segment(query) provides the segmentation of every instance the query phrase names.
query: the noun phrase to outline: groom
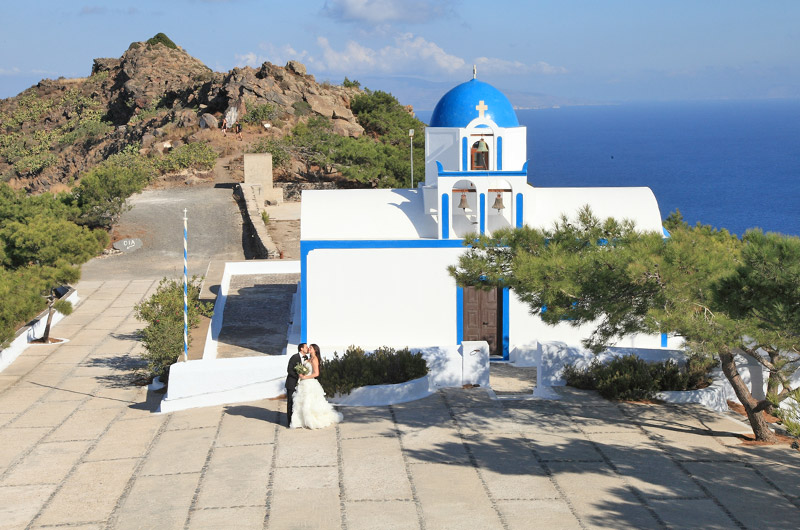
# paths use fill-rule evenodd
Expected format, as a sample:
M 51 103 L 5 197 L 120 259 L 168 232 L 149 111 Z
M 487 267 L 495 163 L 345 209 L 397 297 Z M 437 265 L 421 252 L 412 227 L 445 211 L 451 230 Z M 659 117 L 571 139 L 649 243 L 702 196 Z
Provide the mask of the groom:
M 290 357 L 287 367 L 287 375 L 285 384 L 287 399 L 287 428 L 291 425 L 292 412 L 293 408 L 293 397 L 298 381 L 298 375 L 294 367 L 303 360 L 308 358 L 308 347 L 306 343 L 300 343 L 298 346 L 298 352 Z

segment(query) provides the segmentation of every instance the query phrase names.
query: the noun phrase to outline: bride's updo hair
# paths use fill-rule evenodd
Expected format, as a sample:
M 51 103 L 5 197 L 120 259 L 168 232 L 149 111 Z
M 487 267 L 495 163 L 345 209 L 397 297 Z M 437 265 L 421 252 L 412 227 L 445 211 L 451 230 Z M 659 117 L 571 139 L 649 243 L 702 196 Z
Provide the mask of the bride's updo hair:
M 310 346 L 314 351 L 318 361 L 318 370 L 321 374 L 322 363 L 323 364 L 322 360 L 321 353 L 319 346 L 316 344 L 311 344 Z

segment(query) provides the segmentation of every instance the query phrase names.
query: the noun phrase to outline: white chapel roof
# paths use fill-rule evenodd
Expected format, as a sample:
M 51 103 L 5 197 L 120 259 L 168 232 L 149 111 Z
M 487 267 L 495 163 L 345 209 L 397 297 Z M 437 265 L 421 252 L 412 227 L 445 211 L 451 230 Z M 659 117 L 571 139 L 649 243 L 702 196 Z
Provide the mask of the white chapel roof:
M 578 210 L 585 205 L 589 205 L 594 215 L 601 219 L 613 217 L 619 220 L 628 219 L 634 221 L 638 230 L 662 233 L 663 227 L 659 206 L 651 189 L 646 187 L 549 188 L 537 187 L 528 190 L 524 198 L 525 224 L 537 228 L 552 228 L 554 221 L 558 220 L 562 214 L 574 219 Z
M 308 190 L 302 192 L 301 215 L 301 240 L 404 240 L 437 237 L 437 226 L 433 217 L 424 214 L 421 190 L 399 189 L 352 189 L 348 190 Z

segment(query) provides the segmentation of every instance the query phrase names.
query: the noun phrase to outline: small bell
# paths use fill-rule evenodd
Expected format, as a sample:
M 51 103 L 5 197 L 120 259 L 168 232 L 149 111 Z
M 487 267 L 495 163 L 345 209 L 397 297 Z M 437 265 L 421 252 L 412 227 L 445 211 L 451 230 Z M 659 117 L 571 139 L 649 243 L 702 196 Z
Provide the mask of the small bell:
M 476 152 L 481 153 L 485 153 L 489 151 L 488 146 L 485 141 L 481 138 L 477 143 Z
M 464 210 L 469 207 L 468 201 L 467 200 L 466 193 L 462 193 L 458 207 Z
M 505 208 L 504 207 L 504 206 L 501 193 L 498 193 L 492 207 L 493 208 L 499 211 Z

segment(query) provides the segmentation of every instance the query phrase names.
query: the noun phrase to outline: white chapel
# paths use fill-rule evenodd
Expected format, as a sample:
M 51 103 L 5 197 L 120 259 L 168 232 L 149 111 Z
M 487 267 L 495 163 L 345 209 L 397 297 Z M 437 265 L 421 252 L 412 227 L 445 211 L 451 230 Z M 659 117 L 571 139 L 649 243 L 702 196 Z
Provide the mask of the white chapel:
M 343 349 L 352 344 L 367 348 L 383 346 L 420 348 L 456 345 L 468 340 L 486 340 L 494 357 L 508 359 L 511 351 L 532 342 L 561 341 L 576 344 L 590 329 L 546 325 L 507 289 L 487 292 L 457 286 L 446 270 L 465 250 L 464 237 L 471 233 L 491 233 L 499 228 L 520 226 L 549 227 L 563 214 L 574 216 L 583 205 L 589 205 L 597 217 L 631 218 L 642 231 L 664 231 L 658 204 L 650 188 L 542 188 L 529 184 L 529 166 L 526 127 L 520 125 L 512 105 L 498 89 L 474 78 L 451 89 L 438 102 L 425 133 L 425 178 L 415 189 L 381 189 L 304 191 L 301 200 L 301 280 L 299 288 L 301 340 L 323 344 L 326 350 Z M 620 346 L 666 348 L 666 336 L 637 336 L 626 339 Z

